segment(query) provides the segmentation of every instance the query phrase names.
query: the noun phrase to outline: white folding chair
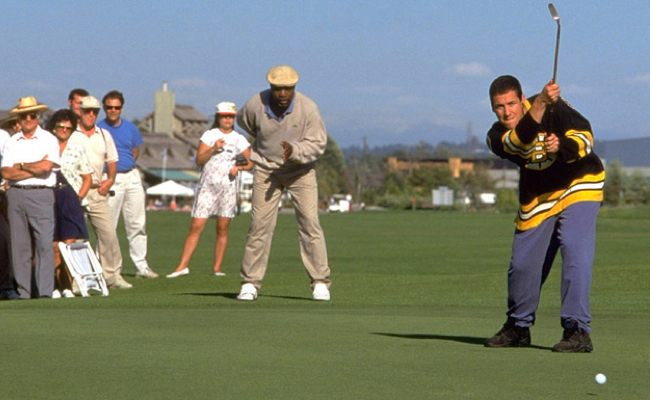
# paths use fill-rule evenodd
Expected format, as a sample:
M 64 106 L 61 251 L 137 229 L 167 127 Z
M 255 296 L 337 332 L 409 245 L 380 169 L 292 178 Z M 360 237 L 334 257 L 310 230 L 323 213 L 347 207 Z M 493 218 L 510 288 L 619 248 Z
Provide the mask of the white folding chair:
M 59 241 L 58 245 L 67 267 L 82 296 L 86 297 L 90 296 L 88 290 L 95 290 L 100 292 L 104 296 L 109 296 L 109 291 L 102 273 L 102 268 L 88 240 L 82 242 L 75 242 L 67 244 Z

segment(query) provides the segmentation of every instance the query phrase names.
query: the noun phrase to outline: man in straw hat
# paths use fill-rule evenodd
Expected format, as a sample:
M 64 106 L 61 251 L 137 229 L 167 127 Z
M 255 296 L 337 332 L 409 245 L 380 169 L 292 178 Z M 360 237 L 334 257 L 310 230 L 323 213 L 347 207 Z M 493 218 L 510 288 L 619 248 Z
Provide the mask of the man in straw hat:
M 255 300 L 265 274 L 282 191 L 286 188 L 293 200 L 298 227 L 302 260 L 311 280 L 312 300 L 329 300 L 330 273 L 324 235 L 318 219 L 318 198 L 315 165 L 317 158 L 324 153 L 327 141 L 326 129 L 317 106 L 311 99 L 294 89 L 299 79 L 297 72 L 290 66 L 282 65 L 271 68 L 266 75 L 271 88 L 254 95 L 244 106 L 237 117 L 237 123 L 255 139 L 250 156 L 255 165 L 252 202 L 252 220 L 241 268 L 242 285 L 238 300 Z
M 109 196 L 116 177 L 118 154 L 111 133 L 95 125 L 101 108 L 99 100 L 91 95 L 81 98 L 80 109 L 81 115 L 77 129 L 70 137 L 69 143 L 76 143 L 85 149 L 93 169 L 91 187 L 86 196 L 88 202 L 87 215 L 97 238 L 99 256 L 105 279 L 110 289 L 129 289 L 133 286 L 124 279 L 121 274 L 122 264 L 122 256 L 111 210 L 108 201 Z M 106 176 L 103 175 L 106 166 Z
M 17 117 L 22 130 L 5 143 L 2 161 L 2 174 L 10 187 L 7 193 L 7 210 L 10 227 L 10 235 L 13 270 L 19 297 L 25 299 L 36 297 L 51 297 L 54 284 L 54 255 L 52 246 L 54 225 L 54 195 L 52 189 L 56 183 L 56 176 L 52 170 L 59 167 L 59 147 L 57 139 L 39 126 L 41 112 L 49 109 L 46 105 L 38 103 L 32 95 L 20 99 L 16 107 L 9 112 Z M 32 249 L 35 255 L 34 271 L 32 275 Z

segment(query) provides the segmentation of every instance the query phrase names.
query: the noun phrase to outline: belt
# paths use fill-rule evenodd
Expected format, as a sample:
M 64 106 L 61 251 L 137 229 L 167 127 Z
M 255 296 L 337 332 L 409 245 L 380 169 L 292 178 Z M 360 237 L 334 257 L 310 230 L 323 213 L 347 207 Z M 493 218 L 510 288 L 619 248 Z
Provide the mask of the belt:
M 119 174 L 123 174 L 131 172 L 135 167 L 133 167 L 127 170 L 121 171 L 116 172 Z
M 13 185 L 10 187 L 14 188 L 23 189 L 52 189 L 52 187 L 43 185 L 24 185 L 26 186 L 20 185 Z

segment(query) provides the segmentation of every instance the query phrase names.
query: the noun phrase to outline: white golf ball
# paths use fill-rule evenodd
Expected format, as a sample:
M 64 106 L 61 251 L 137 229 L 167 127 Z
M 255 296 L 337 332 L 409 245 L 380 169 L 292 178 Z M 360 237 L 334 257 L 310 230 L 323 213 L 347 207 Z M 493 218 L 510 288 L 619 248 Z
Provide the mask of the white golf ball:
M 595 377 L 596 382 L 601 385 L 603 385 L 606 383 L 607 379 L 607 378 L 604 374 L 600 373 L 598 373 Z

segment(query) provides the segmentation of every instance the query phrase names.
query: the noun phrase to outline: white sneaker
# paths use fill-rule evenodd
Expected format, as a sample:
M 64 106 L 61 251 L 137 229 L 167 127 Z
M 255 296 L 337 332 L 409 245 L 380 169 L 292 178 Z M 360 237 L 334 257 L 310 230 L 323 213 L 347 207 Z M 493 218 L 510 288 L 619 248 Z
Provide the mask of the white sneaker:
M 136 274 L 136 278 L 146 278 L 153 279 L 158 278 L 159 275 L 152 270 L 152 269 L 148 267 L 142 272 L 137 272 Z
M 111 289 L 129 289 L 133 288 L 133 285 L 124 280 L 121 276 L 117 276 L 119 277 L 112 283 L 107 286 Z
M 312 299 L 318 301 L 329 301 L 330 299 L 330 293 L 328 288 L 326 284 L 324 283 L 317 283 L 314 285 Z
M 59 290 L 54 290 L 52 293 L 51 298 L 53 299 L 57 299 L 61 298 L 61 294 Z
M 237 300 L 250 301 L 256 300 L 257 296 L 257 288 L 251 283 L 246 283 L 242 285 L 239 295 L 237 296 Z
M 72 290 L 68 289 L 66 289 L 62 291 L 61 295 L 65 298 L 74 298 L 75 296 L 75 295 Z

